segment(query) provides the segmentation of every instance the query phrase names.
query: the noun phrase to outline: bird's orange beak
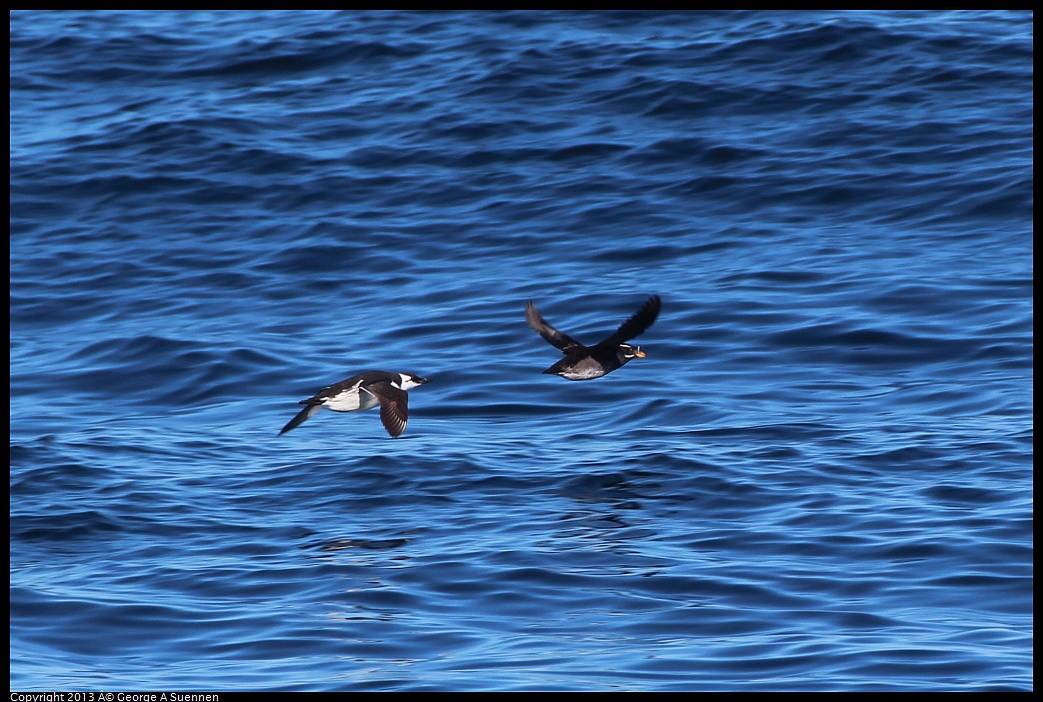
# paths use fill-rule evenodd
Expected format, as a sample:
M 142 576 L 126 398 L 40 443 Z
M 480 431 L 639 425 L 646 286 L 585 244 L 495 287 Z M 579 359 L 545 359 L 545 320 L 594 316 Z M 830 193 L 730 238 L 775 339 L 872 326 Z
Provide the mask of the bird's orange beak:
M 638 358 L 644 358 L 646 357 L 646 353 L 641 350 L 639 346 L 635 351 L 635 356 Z

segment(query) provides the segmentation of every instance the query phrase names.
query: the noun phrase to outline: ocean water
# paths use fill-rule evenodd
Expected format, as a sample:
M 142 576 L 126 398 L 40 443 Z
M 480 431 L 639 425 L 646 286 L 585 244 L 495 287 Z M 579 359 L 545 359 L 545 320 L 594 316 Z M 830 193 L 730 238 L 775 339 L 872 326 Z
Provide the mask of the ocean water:
M 10 683 L 12 690 L 1030 690 L 1033 686 L 1032 400 L 1033 14 L 1024 12 L 13 12 L 10 16 Z M 588 344 L 607 336 L 652 293 L 663 297 L 661 318 L 636 341 L 648 355 L 597 381 L 573 382 L 540 373 L 561 356 L 525 325 L 524 304 L 533 299 L 550 322 Z M 276 434 L 314 391 L 366 369 L 415 372 L 433 381 L 410 392 L 410 423 L 401 439 L 388 438 L 376 413 L 321 413 L 288 435 Z

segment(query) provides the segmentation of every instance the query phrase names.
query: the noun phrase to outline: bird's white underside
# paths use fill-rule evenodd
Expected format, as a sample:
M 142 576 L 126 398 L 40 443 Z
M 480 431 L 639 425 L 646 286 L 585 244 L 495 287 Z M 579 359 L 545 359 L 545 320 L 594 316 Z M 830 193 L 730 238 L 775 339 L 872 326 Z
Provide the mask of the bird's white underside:
M 357 411 L 369 409 L 378 405 L 379 401 L 374 395 L 365 389 L 355 385 L 326 400 L 323 406 L 334 411 L 343 412 Z

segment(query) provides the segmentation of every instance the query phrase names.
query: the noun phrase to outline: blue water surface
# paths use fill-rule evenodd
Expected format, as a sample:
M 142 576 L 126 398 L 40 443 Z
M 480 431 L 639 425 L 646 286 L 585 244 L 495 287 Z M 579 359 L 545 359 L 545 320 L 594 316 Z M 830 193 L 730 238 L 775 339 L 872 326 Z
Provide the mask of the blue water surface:
M 1032 690 L 1032 13 L 1022 12 L 635 12 L 15 11 L 10 14 L 11 684 L 12 690 Z M 586 344 L 605 338 L 652 293 L 663 297 L 661 318 L 636 341 L 648 355 L 603 378 L 579 383 L 540 373 L 561 355 L 525 325 L 525 301 L 534 300 L 548 320 Z M 319 415 L 284 437 L 276 434 L 314 391 L 366 369 L 416 372 L 434 381 L 410 392 L 410 423 L 400 440 L 387 437 L 376 412 Z

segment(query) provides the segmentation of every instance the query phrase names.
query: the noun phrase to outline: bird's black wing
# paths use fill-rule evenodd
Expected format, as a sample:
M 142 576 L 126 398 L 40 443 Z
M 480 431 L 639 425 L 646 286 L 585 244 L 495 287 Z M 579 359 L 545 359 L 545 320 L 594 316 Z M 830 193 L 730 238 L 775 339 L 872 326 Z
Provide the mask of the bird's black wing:
M 614 334 L 602 342 L 598 346 L 606 346 L 615 347 L 641 334 L 655 322 L 659 314 L 661 306 L 661 298 L 657 295 L 652 295 L 638 311 L 622 324 Z
M 322 403 L 311 400 L 306 400 L 299 403 L 308 405 L 303 409 L 283 427 L 279 434 L 281 435 L 295 428 L 316 414 L 322 407 Z
M 391 437 L 398 437 L 405 429 L 408 418 L 408 393 L 391 385 L 390 383 L 381 382 L 368 385 L 364 388 L 380 401 L 380 415 L 382 423 Z
M 529 301 L 526 308 L 526 318 L 529 326 L 549 343 L 567 354 L 574 349 L 583 346 L 567 335 L 548 324 L 539 313 L 534 303 Z

